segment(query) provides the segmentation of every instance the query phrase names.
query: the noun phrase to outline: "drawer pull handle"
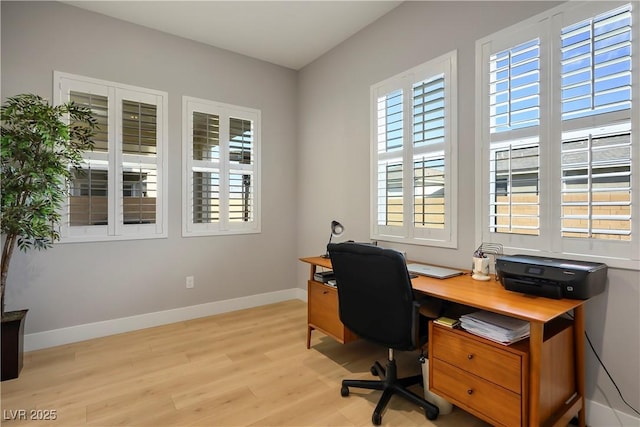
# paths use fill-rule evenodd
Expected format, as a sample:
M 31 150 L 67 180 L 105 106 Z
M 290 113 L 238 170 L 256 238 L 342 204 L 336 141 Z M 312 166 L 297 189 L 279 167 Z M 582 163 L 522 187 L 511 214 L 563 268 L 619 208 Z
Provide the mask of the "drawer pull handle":
M 326 291 L 323 291 L 323 294 L 328 294 L 328 291 L 324 290 Z
M 472 360 L 474 356 L 473 354 L 468 354 L 467 358 L 470 360 Z
M 467 392 L 470 396 L 471 395 L 473 394 L 473 389 L 468 389 Z

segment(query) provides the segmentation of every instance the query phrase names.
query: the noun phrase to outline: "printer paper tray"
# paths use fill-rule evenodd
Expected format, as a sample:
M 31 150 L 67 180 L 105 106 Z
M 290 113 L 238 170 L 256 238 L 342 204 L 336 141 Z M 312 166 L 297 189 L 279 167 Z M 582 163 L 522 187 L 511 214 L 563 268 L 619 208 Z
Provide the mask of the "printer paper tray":
M 521 278 L 505 277 L 503 279 L 505 289 L 512 291 L 541 296 L 550 298 L 559 299 L 563 298 L 563 292 L 561 286 L 533 280 L 529 280 Z

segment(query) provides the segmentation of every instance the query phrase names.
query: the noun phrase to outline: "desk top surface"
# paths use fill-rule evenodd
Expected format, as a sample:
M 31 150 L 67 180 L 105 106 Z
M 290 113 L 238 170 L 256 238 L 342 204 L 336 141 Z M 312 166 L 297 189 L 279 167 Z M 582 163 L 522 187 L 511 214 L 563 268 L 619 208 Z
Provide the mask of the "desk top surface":
M 413 290 L 438 298 L 526 320 L 532 322 L 538 322 L 545 323 L 583 304 L 586 300 L 560 299 L 553 299 L 509 291 L 505 290 L 499 282 L 494 280 L 484 281 L 475 281 L 468 272 L 466 274 L 446 279 L 439 279 L 422 276 L 412 279 Z M 309 264 L 326 268 L 332 268 L 330 259 L 319 257 L 307 257 L 299 259 Z

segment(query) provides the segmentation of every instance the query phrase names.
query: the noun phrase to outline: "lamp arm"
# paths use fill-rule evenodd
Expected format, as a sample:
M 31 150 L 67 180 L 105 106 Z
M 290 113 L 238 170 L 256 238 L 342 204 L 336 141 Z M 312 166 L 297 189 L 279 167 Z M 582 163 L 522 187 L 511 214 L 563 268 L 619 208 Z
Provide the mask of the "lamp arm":
M 326 252 L 324 256 L 324 258 L 328 258 L 330 257 L 328 249 L 328 245 L 331 243 L 333 235 L 333 233 L 330 233 L 330 237 L 328 242 Z

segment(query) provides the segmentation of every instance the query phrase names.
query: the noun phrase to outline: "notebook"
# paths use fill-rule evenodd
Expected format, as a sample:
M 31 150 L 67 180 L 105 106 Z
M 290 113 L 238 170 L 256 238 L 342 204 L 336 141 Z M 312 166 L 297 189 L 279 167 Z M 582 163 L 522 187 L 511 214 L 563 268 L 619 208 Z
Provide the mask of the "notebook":
M 448 278 L 463 274 L 463 272 L 461 271 L 448 268 L 416 263 L 408 263 L 407 266 L 407 270 L 411 273 L 435 278 L 442 279 Z

